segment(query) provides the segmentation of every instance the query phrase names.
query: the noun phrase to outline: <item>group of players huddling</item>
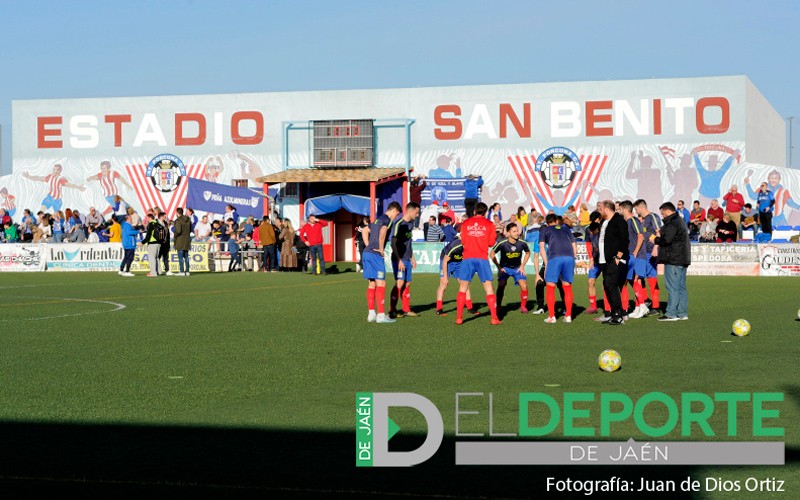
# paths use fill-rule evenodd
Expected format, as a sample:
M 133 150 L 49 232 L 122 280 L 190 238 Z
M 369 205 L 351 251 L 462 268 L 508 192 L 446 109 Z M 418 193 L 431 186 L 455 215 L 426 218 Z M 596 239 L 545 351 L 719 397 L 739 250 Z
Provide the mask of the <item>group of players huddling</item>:
M 535 270 L 536 304 L 532 314 L 544 314 L 547 307 L 546 323 L 556 323 L 556 287 L 560 292 L 564 305 L 563 323 L 571 323 L 574 303 L 572 286 L 577 253 L 577 246 L 572 227 L 565 224 L 561 216 L 550 213 L 532 241 L 533 253 L 527 242 L 520 239 L 520 230 L 518 224 L 510 223 L 505 227 L 505 238 L 498 241 L 494 224 L 485 217 L 489 207 L 484 203 L 477 203 L 472 214 L 461 224 L 459 236 L 442 248 L 440 262 L 440 281 L 436 298 L 436 315 L 444 316 L 443 297 L 451 277 L 456 277 L 459 285 L 456 310 L 456 325 L 462 324 L 465 306 L 471 314 L 480 314 L 471 301 L 470 284 L 476 273 L 483 286 L 493 326 L 502 324 L 498 313 L 509 278 L 520 288 L 520 313 L 528 314 L 528 287 L 525 267 L 532 255 Z M 421 207 L 413 202 L 407 204 L 404 211 L 399 203 L 391 202 L 386 211 L 361 232 L 366 246 L 362 255 L 364 279 L 368 279 L 367 300 L 369 322 L 394 323 L 396 318 L 418 316 L 410 309 L 410 288 L 412 272 L 416 265 L 412 249 L 412 229 Z M 628 266 L 620 298 L 626 312 L 629 305 L 628 284 L 633 287 L 636 307 L 624 319 L 658 315 L 660 310 L 655 241 L 662 224 L 660 217 L 649 211 L 644 200 L 620 202 L 615 210 L 624 217 L 628 227 Z M 588 268 L 589 314 L 597 314 L 596 280 L 600 273 L 601 229 L 604 217 L 600 212 L 593 212 L 586 234 L 586 244 L 590 262 L 577 265 Z M 390 312 L 385 312 L 385 289 L 386 285 L 384 248 L 390 241 L 392 250 L 391 258 L 395 282 L 390 294 Z M 605 315 L 598 317 L 596 321 L 610 322 L 611 318 L 611 303 L 604 292 Z M 498 285 L 495 293 L 489 255 L 498 270 Z M 398 300 L 402 302 L 402 310 L 397 310 Z M 651 300 L 647 295 L 647 286 L 651 293 Z

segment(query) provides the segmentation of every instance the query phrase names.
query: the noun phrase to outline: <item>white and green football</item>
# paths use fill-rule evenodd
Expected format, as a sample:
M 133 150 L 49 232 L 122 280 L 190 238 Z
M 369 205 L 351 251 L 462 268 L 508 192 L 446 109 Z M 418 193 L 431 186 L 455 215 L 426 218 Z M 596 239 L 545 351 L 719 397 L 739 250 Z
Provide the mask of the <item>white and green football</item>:
M 598 361 L 600 369 L 606 372 L 614 372 L 620 369 L 621 365 L 621 358 L 620 354 L 616 351 L 612 349 L 607 349 L 602 352 L 599 357 Z
M 748 335 L 750 331 L 751 327 L 750 323 L 746 320 L 742 319 L 737 319 L 732 326 L 732 330 L 735 335 L 740 337 Z

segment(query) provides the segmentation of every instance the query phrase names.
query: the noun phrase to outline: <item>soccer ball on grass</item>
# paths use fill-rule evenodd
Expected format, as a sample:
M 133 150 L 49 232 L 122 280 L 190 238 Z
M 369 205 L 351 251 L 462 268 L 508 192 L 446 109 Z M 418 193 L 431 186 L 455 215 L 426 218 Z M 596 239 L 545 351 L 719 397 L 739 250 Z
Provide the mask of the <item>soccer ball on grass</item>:
M 748 335 L 750 331 L 751 327 L 750 323 L 746 320 L 742 319 L 737 319 L 732 326 L 732 330 L 733 334 L 740 337 Z
M 612 349 L 607 349 L 602 352 L 598 358 L 598 362 L 600 369 L 606 372 L 615 372 L 621 368 L 621 358 L 620 354 L 616 351 Z

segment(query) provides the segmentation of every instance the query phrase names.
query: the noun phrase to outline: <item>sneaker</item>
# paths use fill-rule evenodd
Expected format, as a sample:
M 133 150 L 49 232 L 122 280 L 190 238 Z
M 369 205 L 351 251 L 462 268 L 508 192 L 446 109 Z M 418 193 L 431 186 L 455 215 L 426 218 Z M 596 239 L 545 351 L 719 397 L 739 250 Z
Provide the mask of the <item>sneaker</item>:
M 572 322 L 572 318 L 569 316 L 564 316 L 563 318 L 563 322 L 566 323 L 570 323 Z
M 445 316 L 448 314 L 442 310 L 444 309 L 437 309 L 435 313 L 438 316 Z
M 474 315 L 479 315 L 480 313 L 479 308 L 476 306 L 472 306 L 474 307 L 470 309 L 467 311 Z
M 605 323 L 609 322 L 612 318 L 611 316 L 603 315 L 593 319 L 597 322 Z
M 665 315 L 663 315 L 656 320 L 659 321 L 669 322 L 673 321 L 677 321 L 681 320 L 679 318 Z
M 532 314 L 536 315 L 540 315 L 545 313 L 545 312 L 543 308 L 539 308 L 532 311 Z
M 397 321 L 396 320 L 385 316 L 385 314 L 383 315 L 378 315 L 376 319 L 376 323 L 381 324 L 394 323 Z
M 369 321 L 367 322 L 376 322 L 377 318 L 377 313 L 374 311 L 369 311 L 367 320 Z
M 629 316 L 630 318 L 639 319 L 640 319 L 646 316 L 649 311 L 648 310 L 646 305 L 642 304 L 633 311 Z
M 598 314 L 599 312 L 600 311 L 596 308 L 591 308 L 584 312 L 587 314 Z
M 661 309 L 650 309 L 646 315 L 647 316 L 658 316 L 662 314 L 660 310 Z
M 124 275 L 123 271 L 118 271 L 118 275 L 122 276 L 123 275 Z
M 688 316 L 681 316 L 683 317 L 678 317 L 679 320 L 684 321 L 689 319 Z
M 492 318 L 490 322 L 491 325 L 502 325 L 502 321 L 497 318 Z
M 176 274 L 177 273 L 173 273 L 170 271 L 168 271 L 164 274 L 167 276 L 175 276 Z
M 390 311 L 388 315 L 389 318 L 392 319 L 402 318 L 402 313 L 400 312 Z
M 527 308 L 522 307 L 519 311 L 520 311 L 521 314 L 528 314 L 529 312 Z
M 612 317 L 609 321 L 605 322 L 607 324 L 616 326 L 625 324 L 625 320 L 623 316 L 623 318 L 617 317 Z
M 135 275 L 133 273 L 129 272 L 123 272 L 121 275 L 125 277 L 134 277 Z
M 557 321 L 555 317 L 553 316 L 554 317 L 549 317 L 544 320 L 545 323 L 550 324 L 555 324 Z
M 402 314 L 403 317 L 416 317 L 420 315 L 412 311 L 404 311 Z

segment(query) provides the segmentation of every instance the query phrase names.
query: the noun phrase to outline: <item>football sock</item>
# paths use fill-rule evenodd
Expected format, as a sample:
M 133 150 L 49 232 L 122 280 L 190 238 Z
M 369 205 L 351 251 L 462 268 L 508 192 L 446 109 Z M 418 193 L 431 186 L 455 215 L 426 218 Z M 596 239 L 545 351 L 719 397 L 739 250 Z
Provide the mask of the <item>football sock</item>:
M 486 296 L 487 302 L 488 307 L 490 311 L 492 319 L 498 320 L 497 311 L 497 302 L 495 294 L 491 294 Z
M 410 287 L 406 286 L 402 294 L 402 303 L 403 311 L 408 312 L 410 311 Z
M 457 296 L 457 309 L 456 307 L 457 315 L 457 319 L 462 321 L 463 315 L 463 311 L 466 299 L 466 292 L 459 292 Z
M 377 308 L 377 314 L 385 314 L 385 286 L 378 285 L 375 289 L 375 300 Z
M 590 309 L 596 309 L 597 304 L 596 303 L 596 296 L 589 296 L 590 305 Z
M 652 307 L 656 309 L 660 308 L 660 291 L 658 285 L 658 278 L 653 277 L 651 278 L 647 278 L 648 284 L 650 288 L 652 303 Z
M 564 290 L 565 310 L 565 315 L 571 318 L 572 314 L 573 298 L 573 292 L 571 284 L 564 283 L 563 286 Z
M 375 308 L 375 293 L 376 289 L 374 288 L 368 288 L 366 294 L 368 309 L 368 311 L 373 311 Z
M 555 305 L 556 301 L 555 292 L 555 286 L 548 285 L 546 288 L 546 300 L 548 309 L 549 317 L 555 317 Z
M 522 309 L 527 309 L 528 294 L 528 290 L 527 289 L 525 290 L 521 290 L 520 293 L 520 304 Z
M 504 289 L 498 289 L 496 295 L 496 302 L 498 305 L 502 305 L 502 303 L 504 296 Z
M 436 303 L 436 308 L 437 310 L 441 310 L 443 307 L 443 300 L 437 300 Z
M 638 307 L 642 305 L 646 299 L 646 292 L 640 280 L 636 279 L 633 286 L 636 300 L 636 306 Z
M 398 288 L 395 286 L 391 289 L 390 296 L 390 312 L 392 312 L 396 311 L 396 308 L 399 296 L 399 292 Z
M 604 311 L 610 313 L 611 311 L 611 306 L 607 296 L 605 289 L 603 293 L 604 307 Z
M 627 311 L 627 310 L 629 306 L 629 292 L 627 284 L 625 284 L 622 289 L 621 292 L 621 299 L 622 307 L 623 311 Z

